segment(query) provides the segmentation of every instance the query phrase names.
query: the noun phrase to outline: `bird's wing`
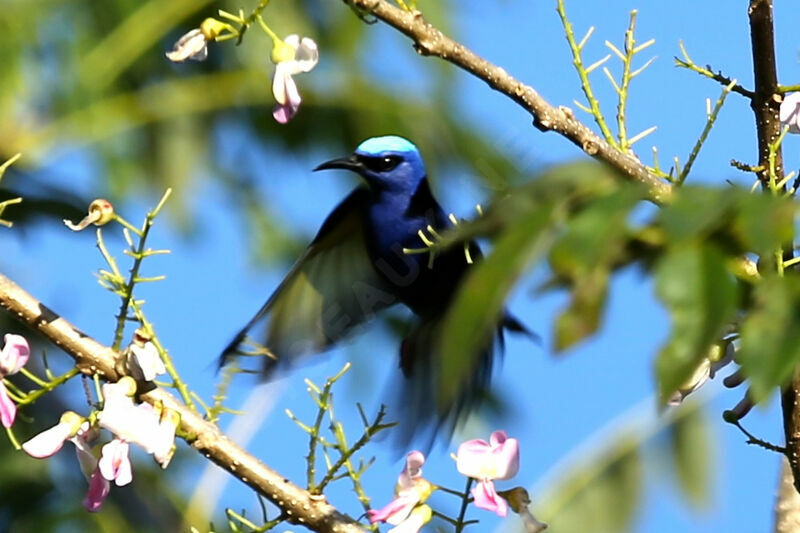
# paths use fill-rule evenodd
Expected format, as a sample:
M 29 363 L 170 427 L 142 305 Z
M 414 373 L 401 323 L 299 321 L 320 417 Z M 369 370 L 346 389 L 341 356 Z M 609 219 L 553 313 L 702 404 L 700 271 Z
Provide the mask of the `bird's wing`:
M 360 188 L 355 190 L 335 208 L 325 221 L 309 247 L 257 314 L 237 335 L 224 351 L 220 361 L 223 365 L 231 355 L 256 353 L 268 356 L 264 368 L 267 373 L 277 360 L 289 360 L 307 354 L 323 351 L 344 337 L 355 327 L 371 317 L 380 310 L 397 302 L 392 290 L 374 269 L 365 244 L 362 209 L 367 200 L 365 189 Z

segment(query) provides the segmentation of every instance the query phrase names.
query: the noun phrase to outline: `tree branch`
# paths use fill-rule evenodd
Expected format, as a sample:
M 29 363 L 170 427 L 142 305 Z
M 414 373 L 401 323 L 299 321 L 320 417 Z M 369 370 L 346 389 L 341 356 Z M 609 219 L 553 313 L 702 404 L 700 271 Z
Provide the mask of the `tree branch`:
M 660 204 L 669 200 L 672 192 L 672 186 L 651 173 L 636 157 L 620 151 L 611 146 L 575 117 L 571 109 L 563 106 L 553 107 L 532 88 L 511 76 L 503 69 L 485 60 L 461 44 L 455 41 L 427 22 L 419 11 L 407 11 L 397 7 L 385 0 L 343 0 L 348 4 L 371 14 L 400 31 L 412 40 L 415 48 L 420 54 L 439 57 L 463 69 L 485 82 L 492 88 L 509 97 L 532 115 L 534 125 L 542 131 L 555 131 L 570 140 L 590 156 L 603 160 L 621 171 L 626 176 L 647 186 L 653 201 Z
M 339 512 L 319 496 L 313 496 L 273 470 L 232 441 L 214 424 L 205 420 L 167 391 L 158 386 L 140 396 L 140 400 L 153 404 L 160 404 L 181 414 L 181 431 L 188 436 L 186 440 L 193 448 L 258 492 L 282 509 L 289 522 L 303 525 L 314 531 L 330 533 L 351 533 L 364 531 L 357 522 Z M 45 306 L 5 276 L 0 273 L 0 306 L 19 320 L 40 332 L 75 359 L 77 368 L 83 373 L 90 376 L 97 374 L 110 381 L 115 381 L 121 377 L 114 368 L 118 354 L 110 348 L 97 342 Z
M 785 458 L 782 458 L 781 463 L 779 479 L 779 484 L 775 507 L 775 514 L 774 533 L 795 533 L 800 530 L 800 495 L 793 485 L 793 476 L 789 464 Z
M 750 25 L 755 85 L 755 96 L 750 102 L 755 115 L 758 140 L 759 160 L 759 168 L 758 174 L 763 187 L 768 188 L 770 181 L 770 147 L 779 137 L 781 128 L 779 114 L 781 98 L 778 85 L 774 43 L 773 0 L 750 0 L 748 11 Z M 782 392 L 781 403 L 783 415 L 786 454 L 792 474 L 795 489 L 800 493 L 800 376 L 796 373 L 791 383 Z M 783 178 L 783 166 L 781 150 L 778 146 L 774 158 L 774 182 L 781 182 Z M 788 254 L 792 254 L 790 246 Z

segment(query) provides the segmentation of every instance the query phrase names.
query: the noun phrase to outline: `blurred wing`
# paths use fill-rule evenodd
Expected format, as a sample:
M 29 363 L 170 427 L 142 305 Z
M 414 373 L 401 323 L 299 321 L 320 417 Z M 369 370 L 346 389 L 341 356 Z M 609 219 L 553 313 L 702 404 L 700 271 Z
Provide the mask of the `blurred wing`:
M 400 365 L 403 377 L 396 394 L 400 424 L 395 433 L 398 449 L 409 449 L 414 446 L 431 448 L 437 436 L 444 436 L 447 443 L 458 425 L 466 421 L 469 416 L 480 410 L 496 416 L 502 415 L 503 406 L 491 389 L 492 372 L 497 360 L 504 355 L 504 331 L 527 336 L 535 341 L 539 338 L 513 316 L 506 312 L 496 327 L 494 335 L 483 346 L 476 346 L 474 354 L 464 354 L 461 366 L 469 365 L 460 378 L 444 370 L 440 347 L 443 333 L 442 314 L 422 317 L 400 345 Z
M 400 349 L 400 365 L 404 377 L 397 392 L 402 414 L 399 429 L 396 433 L 397 443 L 403 450 L 412 444 L 430 448 L 437 435 L 444 434 L 446 442 L 460 422 L 464 422 L 467 416 L 474 412 L 491 396 L 490 385 L 494 360 L 503 352 L 497 345 L 499 338 L 494 338 L 482 349 L 477 357 L 465 357 L 464 361 L 474 365 L 464 374 L 468 377 L 460 383 L 453 382 L 453 376 L 443 375 L 438 347 L 441 341 L 442 326 L 440 318 L 428 317 L 419 321 L 402 343 Z
M 380 310 L 397 302 L 394 292 L 379 276 L 373 267 L 366 248 L 362 212 L 367 200 L 367 190 L 359 188 L 352 192 L 326 219 L 312 243 L 261 309 L 224 350 L 220 361 L 223 365 L 230 356 L 238 354 L 256 354 L 269 356 L 264 368 L 266 374 L 277 361 L 290 360 L 303 355 L 323 351 L 347 335 L 356 326 L 367 320 Z

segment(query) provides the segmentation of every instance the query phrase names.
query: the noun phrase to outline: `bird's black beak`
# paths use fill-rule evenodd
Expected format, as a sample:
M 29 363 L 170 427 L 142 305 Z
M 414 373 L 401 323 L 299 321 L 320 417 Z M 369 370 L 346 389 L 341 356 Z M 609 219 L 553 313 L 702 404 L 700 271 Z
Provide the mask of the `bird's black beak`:
M 346 158 L 335 159 L 322 163 L 312 170 L 317 171 L 331 169 L 341 169 L 350 170 L 357 173 L 361 173 L 365 169 L 364 165 L 355 154 L 354 154 Z

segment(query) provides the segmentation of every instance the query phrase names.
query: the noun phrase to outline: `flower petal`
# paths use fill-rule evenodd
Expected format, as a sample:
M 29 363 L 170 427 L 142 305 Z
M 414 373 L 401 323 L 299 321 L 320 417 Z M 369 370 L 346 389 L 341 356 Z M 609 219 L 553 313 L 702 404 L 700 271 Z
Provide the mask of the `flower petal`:
M 477 479 L 483 478 L 483 468 L 486 455 L 490 453 L 491 449 L 490 444 L 481 439 L 472 439 L 461 444 L 457 451 L 457 471 L 463 475 Z
M 396 525 L 405 520 L 419 501 L 419 498 L 415 491 L 409 491 L 401 494 L 384 507 L 377 510 L 371 509 L 366 512 L 371 523 L 380 522 L 385 522 Z
M 504 431 L 494 431 L 490 437 L 490 443 L 492 447 L 493 472 L 492 479 L 498 479 L 505 480 L 513 477 L 518 473 L 519 467 L 519 445 L 517 439 L 512 438 L 508 438 Z
M 311 38 L 304 37 L 297 48 L 295 57 L 293 73 L 308 72 L 312 70 L 318 63 L 319 59 L 319 53 L 317 45 Z
M 422 472 L 421 467 L 425 464 L 425 457 L 423 453 L 419 451 L 412 451 L 407 454 L 405 472 L 409 478 L 414 479 L 422 476 Z
M 780 120 L 782 127 L 789 126 L 789 133 L 800 133 L 800 92 L 795 92 L 786 96 L 780 106 Z
M 128 348 L 127 367 L 133 377 L 140 380 L 147 381 L 152 381 L 159 375 L 166 373 L 166 369 L 155 345 L 151 342 L 146 342 L 142 346 L 132 343 Z
M 421 505 L 414 508 L 408 518 L 398 525 L 387 532 L 388 533 L 418 533 L 423 526 L 431 520 L 432 516 L 432 509 L 427 505 Z
M 28 342 L 24 337 L 14 334 L 6 334 L 4 337 L 4 347 L 0 356 L 0 373 L 5 376 L 18 372 L 28 361 L 30 354 L 30 350 Z
M 98 459 L 94 454 L 91 447 L 86 439 L 81 434 L 69 439 L 75 446 L 76 452 L 76 456 L 79 462 L 82 472 L 87 479 L 90 479 L 92 473 L 97 469 L 98 463 Z
M 175 44 L 172 51 L 165 54 L 168 59 L 173 62 L 182 62 L 188 59 L 199 61 L 206 59 L 207 55 L 207 40 L 205 36 L 199 28 L 195 28 L 182 36 Z
M 405 467 L 398 477 L 397 486 L 403 490 L 413 487 L 415 479 L 421 478 L 422 474 L 422 470 L 421 468 L 425 462 L 425 457 L 423 453 L 419 451 L 412 451 L 407 454 Z
M 288 45 L 296 52 L 300 45 L 300 38 L 298 34 L 291 34 L 286 37 L 283 41 Z
M 288 123 L 294 116 L 297 113 L 298 107 L 289 104 L 285 105 L 276 104 L 273 110 L 273 116 L 278 123 L 284 124 Z
M 98 463 L 98 468 L 103 477 L 109 481 L 114 481 L 117 486 L 124 486 L 132 481 L 132 470 L 129 458 L 129 443 L 119 439 L 114 439 L 102 447 L 102 455 Z
M 83 505 L 86 510 L 90 512 L 95 512 L 99 511 L 110 490 L 110 484 L 100 473 L 98 468 L 91 475 L 89 482 L 89 488 L 86 496 L 83 501 Z
M 476 507 L 496 513 L 499 517 L 506 517 L 508 510 L 508 505 L 506 501 L 497 494 L 493 482 L 484 480 L 478 483 L 471 491 L 474 501 Z
M 287 84 L 286 78 L 291 76 L 290 75 L 286 67 L 286 62 L 277 64 L 273 75 L 272 92 L 277 103 L 281 105 L 286 105 L 288 102 L 286 91 Z
M 16 410 L 16 405 L 8 395 L 5 384 L 0 381 L 0 421 L 4 427 L 9 428 L 12 426 L 15 420 Z
M 39 434 L 22 444 L 23 450 L 31 456 L 37 458 L 45 458 L 51 456 L 60 450 L 66 440 L 70 437 L 71 429 L 68 424 L 59 423 L 59 424 Z

